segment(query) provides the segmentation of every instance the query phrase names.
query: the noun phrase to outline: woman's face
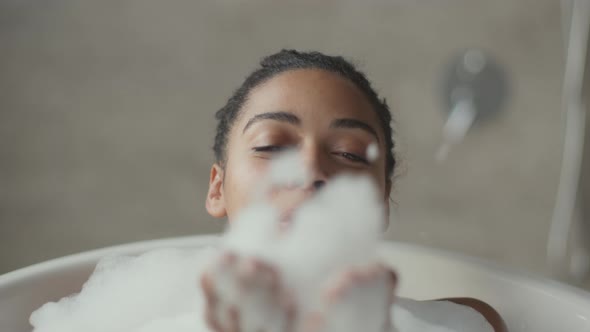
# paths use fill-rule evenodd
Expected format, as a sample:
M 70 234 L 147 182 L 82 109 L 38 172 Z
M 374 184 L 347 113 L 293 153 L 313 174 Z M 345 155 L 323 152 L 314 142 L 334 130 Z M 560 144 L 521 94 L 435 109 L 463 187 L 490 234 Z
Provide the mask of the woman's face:
M 386 181 L 385 152 L 385 138 L 376 113 L 363 93 L 351 82 L 334 73 L 315 69 L 297 69 L 278 74 L 252 90 L 234 122 L 229 134 L 226 150 L 226 162 L 223 168 L 215 163 L 211 169 L 209 189 L 206 204 L 207 211 L 214 217 L 227 216 L 230 222 L 240 210 L 250 203 L 258 186 L 263 183 L 271 160 L 280 151 L 287 148 L 297 148 L 313 179 L 300 188 L 274 191 L 271 198 L 283 211 L 291 211 L 316 191 L 320 184 L 327 182 L 335 175 L 344 172 L 366 174 L 373 178 L 383 196 L 386 207 L 390 189 L 390 182 Z M 371 142 L 377 144 L 380 153 L 374 162 L 367 162 L 366 151 Z

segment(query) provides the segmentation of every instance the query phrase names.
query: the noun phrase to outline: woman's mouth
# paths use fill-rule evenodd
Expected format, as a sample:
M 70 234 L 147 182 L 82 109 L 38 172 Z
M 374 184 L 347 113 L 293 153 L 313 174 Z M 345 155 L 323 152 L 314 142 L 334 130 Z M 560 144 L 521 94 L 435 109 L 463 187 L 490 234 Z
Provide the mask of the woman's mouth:
M 293 221 L 293 216 L 295 212 L 296 208 L 294 207 L 281 212 L 279 223 L 280 230 L 284 230 L 288 229 L 291 225 Z

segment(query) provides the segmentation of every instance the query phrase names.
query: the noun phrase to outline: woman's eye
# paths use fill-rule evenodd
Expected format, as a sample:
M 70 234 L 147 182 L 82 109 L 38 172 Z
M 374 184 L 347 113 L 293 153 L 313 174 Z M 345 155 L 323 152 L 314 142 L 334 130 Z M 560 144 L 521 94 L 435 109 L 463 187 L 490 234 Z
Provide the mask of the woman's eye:
M 288 148 L 288 146 L 266 145 L 268 146 L 262 146 L 254 147 L 252 150 L 256 152 L 272 152 L 270 153 L 278 152 L 282 151 Z
M 340 152 L 335 154 L 339 155 L 344 158 L 353 162 L 361 163 L 366 164 L 368 165 L 369 163 L 367 159 L 359 156 L 358 155 L 346 152 Z

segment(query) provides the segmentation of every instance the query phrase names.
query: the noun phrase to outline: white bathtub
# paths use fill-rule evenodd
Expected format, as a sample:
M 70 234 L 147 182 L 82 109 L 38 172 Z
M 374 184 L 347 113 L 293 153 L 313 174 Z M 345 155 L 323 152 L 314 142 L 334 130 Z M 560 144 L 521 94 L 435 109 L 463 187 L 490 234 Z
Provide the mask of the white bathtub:
M 506 321 L 511 332 L 590 332 L 590 293 L 557 282 L 524 275 L 465 256 L 412 245 L 396 243 L 383 243 L 383 257 L 396 268 L 400 276 L 399 295 L 419 299 L 429 299 L 447 297 L 474 297 L 486 301 L 497 309 Z M 35 265 L 0 276 L 0 332 L 22 332 L 31 330 L 28 320 L 30 313 L 44 303 L 78 291 L 93 269 L 97 261 L 104 255 L 113 253 L 136 254 L 152 249 L 166 247 L 197 247 L 211 244 L 218 238 L 214 236 L 198 236 L 142 242 L 107 248 L 64 257 Z

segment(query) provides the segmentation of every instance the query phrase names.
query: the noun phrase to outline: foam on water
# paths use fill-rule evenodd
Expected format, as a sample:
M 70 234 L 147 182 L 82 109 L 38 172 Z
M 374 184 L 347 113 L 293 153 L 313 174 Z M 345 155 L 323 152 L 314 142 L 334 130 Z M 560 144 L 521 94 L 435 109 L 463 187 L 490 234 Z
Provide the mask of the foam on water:
M 102 260 L 79 294 L 64 298 L 56 303 L 47 303 L 31 315 L 30 320 L 36 332 L 70 332 L 79 331 L 92 332 L 167 331 L 157 327 L 174 326 L 174 331 L 207 331 L 202 320 L 195 313 L 204 310 L 200 292 L 196 286 L 196 277 L 213 253 L 211 249 L 192 251 L 171 249 L 153 251 L 137 257 L 107 257 Z
M 218 248 L 186 250 L 173 249 L 150 252 L 136 257 L 108 257 L 102 260 L 80 293 L 43 306 L 32 314 L 30 320 L 35 332 L 199 332 L 210 331 L 204 321 L 204 301 L 198 282 L 200 275 L 211 268 L 223 252 L 229 251 L 240 255 L 259 258 L 275 266 L 296 297 L 301 312 L 317 308 L 321 291 L 332 280 L 350 267 L 367 266 L 377 261 L 377 247 L 386 217 L 383 204 L 385 200 L 368 177 L 345 175 L 334 178 L 317 194 L 303 203 L 294 213 L 291 226 L 286 230 L 279 228 L 280 211 L 261 195 L 257 196 L 251 205 L 242 211 L 224 235 Z M 323 331 L 354 332 L 361 330 L 369 332 L 382 332 L 384 319 L 393 312 L 393 322 L 398 332 L 444 332 L 461 331 L 484 332 L 492 331 L 483 318 L 471 309 L 450 303 L 434 305 L 403 299 L 391 310 L 386 304 L 388 300 L 386 279 L 369 287 L 354 289 L 346 299 L 330 310 Z M 310 180 L 296 154 L 290 152 L 273 164 L 267 189 L 283 186 L 297 188 Z M 281 312 L 277 307 L 263 305 L 264 297 L 255 296 L 240 305 L 247 321 L 249 314 L 251 324 L 243 332 L 255 331 L 257 322 L 270 322 L 269 332 L 279 332 Z M 221 273 L 216 280 L 220 298 L 238 298 L 240 293 L 229 288 L 233 281 L 231 273 Z M 367 151 L 368 159 L 377 159 L 377 151 Z

